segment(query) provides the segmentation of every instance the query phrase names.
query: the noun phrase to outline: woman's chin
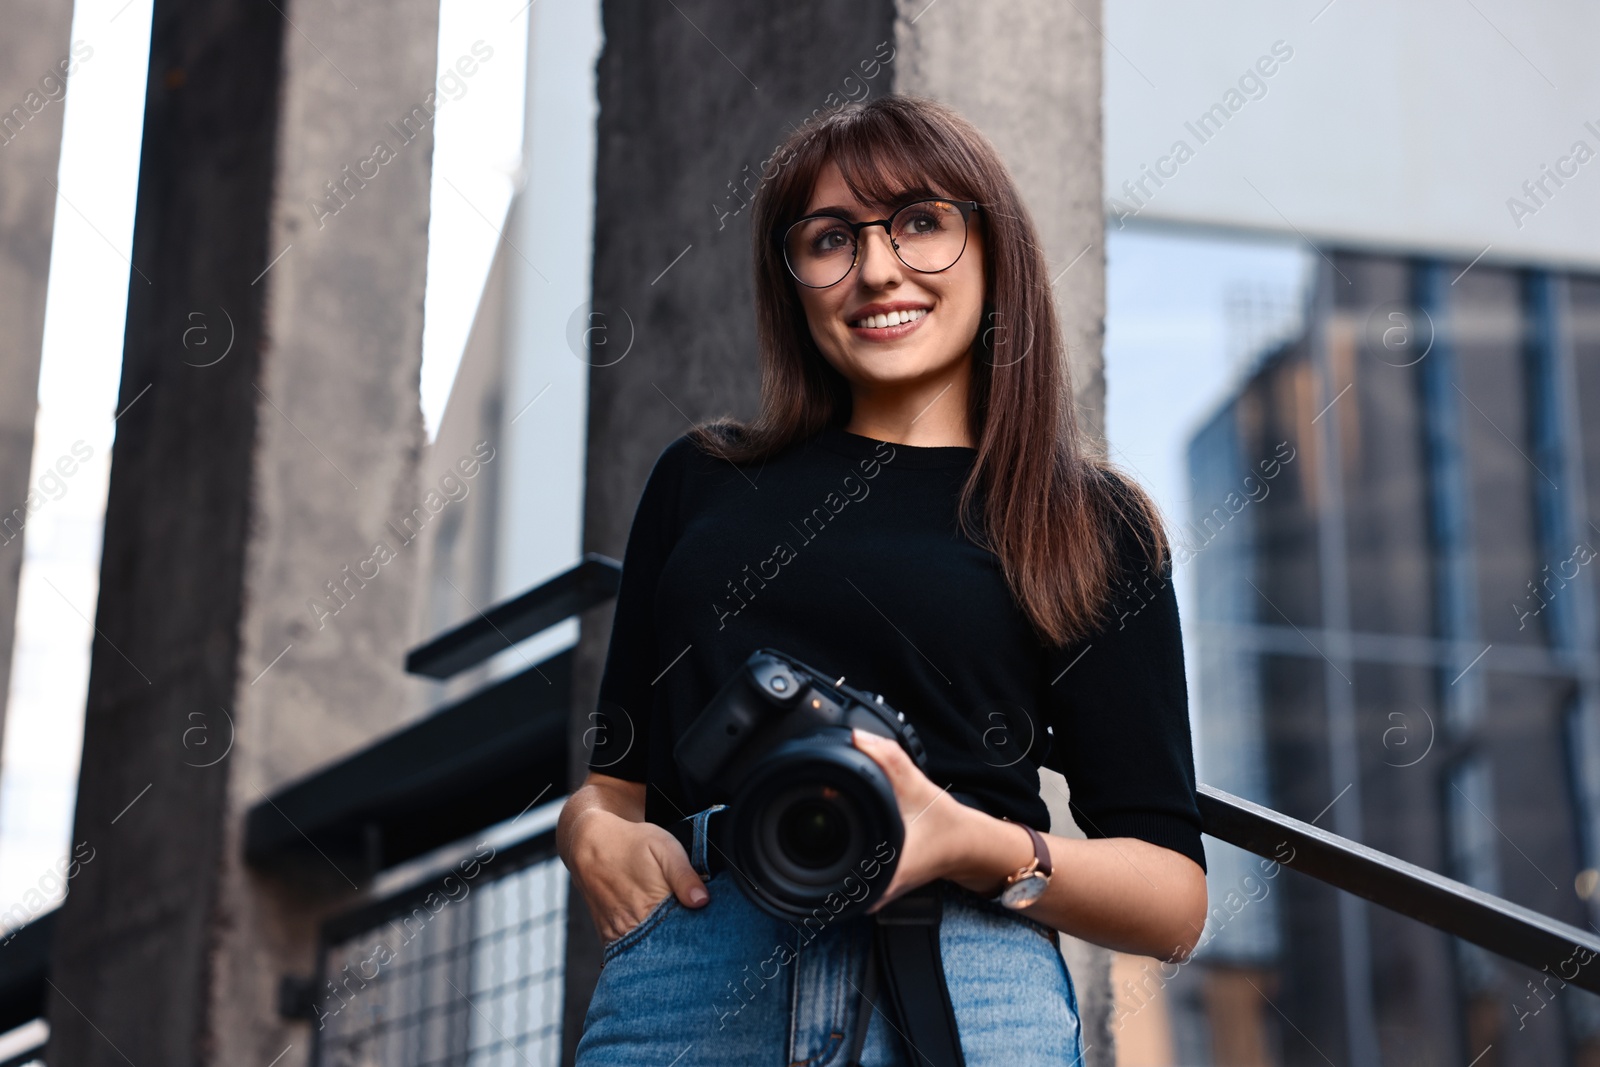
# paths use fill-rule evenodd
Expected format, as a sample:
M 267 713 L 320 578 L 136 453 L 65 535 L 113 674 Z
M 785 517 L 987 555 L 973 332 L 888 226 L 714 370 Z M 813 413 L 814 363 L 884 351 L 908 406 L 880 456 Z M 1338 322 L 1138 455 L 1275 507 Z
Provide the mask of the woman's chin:
M 865 351 L 850 352 L 849 362 L 855 370 L 851 377 L 863 384 L 882 387 L 897 384 L 910 384 L 948 373 L 961 364 L 962 358 L 937 357 L 922 351 L 876 345 Z

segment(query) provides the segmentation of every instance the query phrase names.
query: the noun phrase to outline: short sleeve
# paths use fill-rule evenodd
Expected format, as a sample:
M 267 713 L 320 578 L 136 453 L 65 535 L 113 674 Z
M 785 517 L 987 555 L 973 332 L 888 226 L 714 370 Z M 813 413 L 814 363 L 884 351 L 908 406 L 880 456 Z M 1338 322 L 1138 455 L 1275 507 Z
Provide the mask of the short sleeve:
M 1086 639 L 1049 651 L 1044 702 L 1053 740 L 1045 764 L 1063 774 L 1070 788 L 1070 811 L 1089 838 L 1133 837 L 1179 852 L 1206 869 L 1198 807 L 1180 623 L 1169 558 L 1158 572 L 1148 561 L 1138 535 L 1119 522 L 1119 576 L 1102 626 Z
M 663 566 L 676 540 L 686 450 L 694 447 L 686 436 L 678 438 L 659 455 L 646 482 L 634 516 L 624 554 L 607 655 L 600 682 L 596 709 L 591 715 L 586 739 L 592 746 L 588 762 L 589 770 L 631 781 L 646 781 L 654 689 L 652 684 L 660 668 L 653 613 L 656 591 Z

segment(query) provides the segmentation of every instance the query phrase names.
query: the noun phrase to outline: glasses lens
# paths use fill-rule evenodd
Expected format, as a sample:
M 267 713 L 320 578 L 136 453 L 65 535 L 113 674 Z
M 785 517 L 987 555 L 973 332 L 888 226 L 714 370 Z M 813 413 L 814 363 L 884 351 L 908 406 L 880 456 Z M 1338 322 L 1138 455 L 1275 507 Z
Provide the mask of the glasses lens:
M 788 230 L 785 241 L 785 254 L 790 270 L 801 283 L 813 287 L 824 287 L 837 283 L 849 272 L 855 258 L 855 240 L 850 229 L 841 220 L 827 217 L 802 219 Z
M 896 212 L 891 221 L 891 236 L 897 255 L 910 269 L 927 273 L 944 271 L 961 257 L 967 240 L 967 218 L 955 203 L 938 199 L 910 204 Z M 788 229 L 783 246 L 788 267 L 800 283 L 814 288 L 835 285 L 848 274 L 856 258 L 856 239 L 850 227 L 840 219 L 823 216 L 800 220 Z
M 955 204 L 948 201 L 932 200 L 908 205 L 895 214 L 892 224 L 895 246 L 901 260 L 912 269 L 923 272 L 943 271 L 953 265 L 963 252 L 966 241 L 966 223 L 964 215 Z

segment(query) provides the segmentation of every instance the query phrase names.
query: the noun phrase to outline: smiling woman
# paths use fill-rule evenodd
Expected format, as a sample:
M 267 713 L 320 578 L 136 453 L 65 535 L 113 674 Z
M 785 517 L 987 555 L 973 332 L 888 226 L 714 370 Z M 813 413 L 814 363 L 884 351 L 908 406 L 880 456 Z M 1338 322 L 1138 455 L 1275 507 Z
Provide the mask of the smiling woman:
M 933 101 L 896 95 L 838 110 L 801 127 L 784 147 L 789 164 L 762 189 L 755 205 L 755 288 L 763 393 L 754 419 L 705 422 L 668 445 L 651 471 L 630 532 L 599 698 L 589 776 L 562 813 L 557 842 L 607 949 L 576 1060 L 580 1065 L 670 1062 L 691 1045 L 695 1063 L 911 1063 L 942 1033 L 951 1063 L 1080 1064 L 1083 1053 L 1075 992 L 1054 931 L 1169 960 L 1187 957 L 1205 921 L 1205 885 L 1177 610 L 1169 579 L 1133 617 L 1115 615 L 1116 591 L 1142 572 L 1171 577 L 1166 538 L 1143 490 L 1093 455 L 1075 422 L 1064 345 L 1034 224 L 993 147 L 970 123 Z M 725 817 L 718 785 L 682 773 L 673 749 L 749 656 L 765 646 L 886 699 L 915 733 L 915 743 L 842 730 L 834 742 L 881 773 L 904 830 L 895 867 L 870 915 L 845 912 L 807 937 L 740 890 L 763 871 L 726 854 L 714 826 L 754 824 L 736 794 Z M 884 447 L 893 449 L 862 508 L 833 507 L 828 536 L 811 541 L 734 613 L 703 608 L 730 570 L 793 535 L 793 517 Z M 1065 774 L 1082 840 L 1053 835 L 1037 772 L 1045 766 Z M 901 930 L 913 904 L 933 932 L 924 957 L 909 971 Z M 996 359 L 994 322 L 1016 326 L 1031 340 L 1023 358 Z M 994 707 L 1027 749 L 993 760 Z M 829 856 L 873 844 L 834 840 Z M 932 977 L 909 1002 L 912 976 Z

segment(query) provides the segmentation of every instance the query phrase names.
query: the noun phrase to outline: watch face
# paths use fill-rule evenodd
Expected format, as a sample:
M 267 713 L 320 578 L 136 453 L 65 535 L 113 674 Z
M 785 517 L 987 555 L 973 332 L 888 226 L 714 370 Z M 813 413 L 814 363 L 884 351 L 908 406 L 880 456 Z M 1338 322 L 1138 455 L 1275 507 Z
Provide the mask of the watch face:
M 1034 903 L 1044 892 L 1048 884 L 1048 878 L 1041 873 L 1035 871 L 1017 881 L 1005 889 L 1000 897 L 1000 903 L 1011 909 L 1023 909 Z

